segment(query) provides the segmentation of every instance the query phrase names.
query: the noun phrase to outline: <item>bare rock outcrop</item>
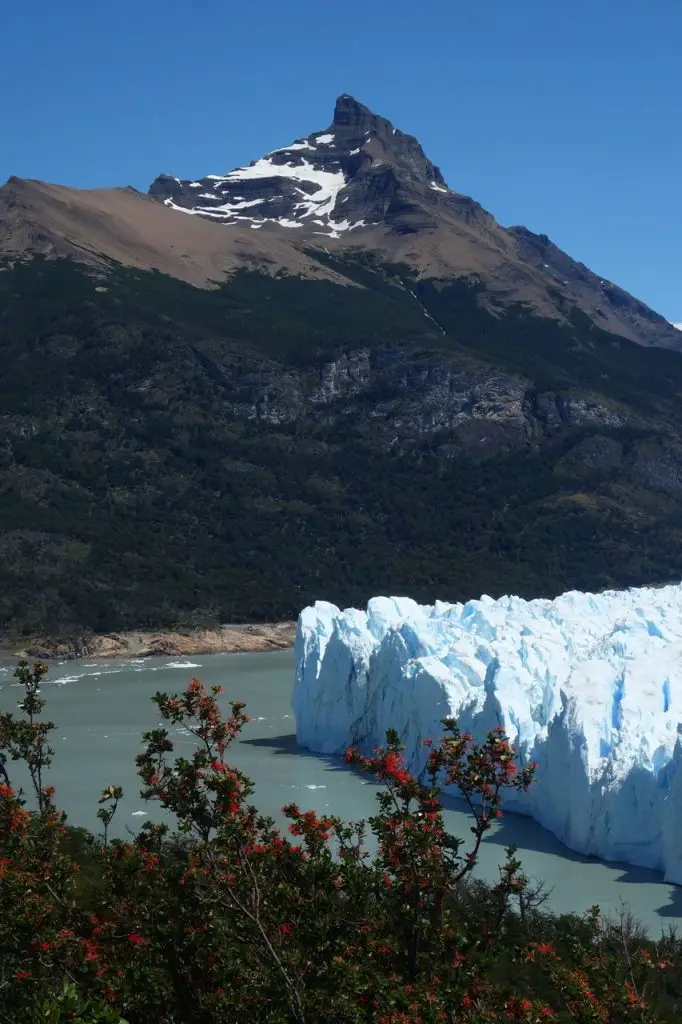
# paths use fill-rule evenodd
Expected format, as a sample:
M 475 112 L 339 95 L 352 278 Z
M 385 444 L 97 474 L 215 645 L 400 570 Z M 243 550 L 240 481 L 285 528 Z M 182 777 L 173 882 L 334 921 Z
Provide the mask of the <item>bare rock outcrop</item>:
M 22 650 L 15 652 L 16 656 L 49 660 L 73 660 L 87 657 L 104 659 L 132 657 L 179 656 L 224 653 L 254 653 L 288 649 L 293 646 L 295 635 L 295 623 L 286 622 L 273 624 L 234 626 L 221 626 L 210 629 L 196 629 L 189 631 L 148 631 L 77 636 L 65 638 L 45 637 L 35 639 Z

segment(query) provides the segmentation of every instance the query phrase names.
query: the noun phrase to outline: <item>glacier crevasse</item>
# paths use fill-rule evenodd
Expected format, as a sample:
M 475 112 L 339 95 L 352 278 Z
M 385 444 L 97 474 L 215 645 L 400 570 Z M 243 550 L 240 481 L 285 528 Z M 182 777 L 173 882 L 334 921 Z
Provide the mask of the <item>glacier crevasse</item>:
M 366 752 L 383 743 L 389 726 L 400 732 L 409 767 L 419 772 L 427 756 L 421 740 L 442 735 L 441 719 L 450 715 L 478 738 L 500 724 L 517 747 L 521 761 L 534 760 L 538 765 L 536 780 L 527 794 L 508 793 L 505 808 L 532 817 L 574 851 L 661 870 L 667 881 L 682 885 L 682 585 L 598 594 L 569 592 L 553 600 L 485 597 L 465 604 L 422 606 L 407 598 L 373 598 L 364 612 L 320 602 L 303 610 L 298 620 L 293 704 L 298 744 L 319 753 L 336 754 L 355 744 Z

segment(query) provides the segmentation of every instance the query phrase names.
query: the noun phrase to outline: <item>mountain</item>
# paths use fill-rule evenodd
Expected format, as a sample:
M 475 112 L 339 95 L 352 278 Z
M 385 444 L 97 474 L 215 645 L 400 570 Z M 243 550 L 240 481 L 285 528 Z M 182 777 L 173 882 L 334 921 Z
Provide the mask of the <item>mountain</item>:
M 0 635 L 6 639 L 35 634 L 293 618 L 302 606 L 322 597 L 340 605 L 363 604 L 374 592 L 404 592 L 425 603 L 509 592 L 532 596 L 666 580 L 682 574 L 682 361 L 679 331 L 634 299 L 575 263 L 542 236 L 500 226 L 474 201 L 451 191 L 419 145 L 349 97 L 339 99 L 332 126 L 235 172 L 185 183 L 163 176 L 146 196 L 128 187 L 85 191 L 12 178 L 0 192 Z
M 198 287 L 211 287 L 239 267 L 290 273 L 304 276 L 333 278 L 331 273 L 284 240 L 271 236 L 256 239 L 248 229 L 238 228 L 228 232 L 202 218 L 188 219 L 174 214 L 147 196 L 130 187 L 86 190 L 73 189 L 41 182 L 11 178 L 0 191 L 0 253 L 6 258 L 37 254 L 53 257 L 67 257 L 105 270 L 112 262 L 142 269 L 155 269 Z
M 485 284 L 479 301 L 494 312 L 520 302 L 538 314 L 566 323 L 573 311 L 583 311 L 598 327 L 641 344 L 679 349 L 682 343 L 676 327 L 629 294 L 566 255 L 547 238 L 520 227 L 504 228 L 473 199 L 452 190 L 413 136 L 405 134 L 347 94 L 338 98 L 330 127 L 272 151 L 244 168 L 185 181 L 163 174 L 151 184 L 148 198 L 131 188 L 80 190 L 13 178 L 0 190 L 0 254 L 42 253 L 51 256 L 67 256 L 97 266 L 112 260 L 125 266 L 154 269 L 199 287 L 214 287 L 242 267 L 273 273 L 283 272 L 311 278 L 331 276 L 321 256 L 360 249 L 378 253 L 383 261 L 408 266 L 424 279 L 441 280 L 464 277 Z
M 337 251 L 356 246 L 380 252 L 385 260 L 414 267 L 422 277 L 443 278 L 466 275 L 485 282 L 490 307 L 522 301 L 541 314 L 564 319 L 571 309 L 583 310 L 600 327 L 640 343 L 680 349 L 680 337 L 664 318 L 562 252 L 544 235 L 536 235 L 522 227 L 503 228 L 474 200 L 449 189 L 438 167 L 431 163 L 414 137 L 405 134 L 348 95 L 338 98 L 330 127 L 270 152 L 246 167 L 185 182 L 168 175 L 157 177 L 149 191 L 171 209 L 224 224 L 289 237 L 293 244 Z

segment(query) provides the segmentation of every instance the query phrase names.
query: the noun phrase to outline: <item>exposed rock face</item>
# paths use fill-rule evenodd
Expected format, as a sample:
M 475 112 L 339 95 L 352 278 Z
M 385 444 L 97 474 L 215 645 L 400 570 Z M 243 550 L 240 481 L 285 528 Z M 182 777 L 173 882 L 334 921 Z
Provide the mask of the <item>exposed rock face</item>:
M 287 369 L 286 373 L 264 363 L 259 373 L 248 372 L 231 380 L 231 395 L 225 398 L 230 411 L 240 418 L 274 424 L 303 422 L 325 424 L 365 420 L 383 448 L 408 448 L 434 439 L 442 431 L 455 431 L 457 436 L 436 443 L 437 453 L 445 457 L 488 454 L 541 440 L 568 428 L 590 426 L 623 427 L 635 418 L 601 400 L 550 392 L 537 393 L 530 381 L 480 370 L 461 371 L 444 357 L 438 359 L 417 350 L 399 349 L 373 353 L 364 348 L 329 362 L 316 372 Z
M 568 451 L 555 465 L 555 472 L 559 477 L 573 478 L 582 476 L 588 477 L 596 473 L 605 473 L 619 468 L 623 464 L 624 456 L 624 444 L 612 437 L 595 435 L 584 439 Z
M 65 639 L 43 638 L 36 640 L 25 650 L 17 652 L 16 657 L 71 660 L 87 657 L 107 658 L 196 655 L 200 654 L 262 652 L 287 649 L 294 645 L 295 623 L 278 623 L 270 625 L 225 626 L 212 629 L 199 629 L 186 632 L 145 632 L 82 636 Z
M 97 657 L 108 658 L 125 657 L 129 652 L 129 646 L 124 636 L 119 634 L 107 634 L 103 635 L 84 635 L 65 638 L 40 638 L 31 643 L 24 651 L 17 652 L 18 657 L 25 656 L 33 658 L 48 659 L 71 660 L 89 657 Z
M 660 439 L 652 443 L 641 444 L 637 447 L 633 467 L 633 476 L 647 486 L 676 497 L 682 496 L 682 446 L 678 444 L 663 443 Z
M 184 633 L 139 634 L 139 642 L 144 645 L 135 652 L 139 657 L 223 653 L 263 652 L 287 649 L 292 646 L 295 638 L 295 623 L 282 623 L 273 625 L 234 627 L 221 627 Z
M 404 133 L 347 94 L 338 98 L 330 126 L 267 154 L 245 167 L 188 181 L 162 174 L 151 184 L 150 193 L 170 208 L 218 223 L 236 225 L 288 237 L 293 245 L 337 249 L 351 246 L 380 251 L 393 262 L 404 262 L 429 277 L 471 276 L 483 281 L 496 302 L 526 302 L 545 315 L 562 318 L 577 307 L 600 327 L 642 344 L 681 348 L 679 332 L 660 315 L 564 253 L 544 235 L 535 234 L 522 227 L 503 228 L 475 200 L 449 189 L 439 168 L 428 159 L 416 138 Z
M 378 116 L 346 94 L 338 99 L 330 127 L 270 153 L 252 164 L 223 175 L 208 175 L 196 181 L 182 181 L 166 174 L 159 177 L 151 185 L 149 194 L 163 199 L 168 206 L 226 222 L 245 222 L 256 228 L 268 224 L 291 229 L 302 229 L 316 236 L 338 237 L 343 233 L 401 216 L 404 231 L 410 214 L 418 215 L 412 229 L 434 227 L 436 222 L 417 207 L 412 191 L 424 199 L 426 190 L 446 194 L 448 190 L 440 170 L 427 159 L 417 139 L 396 130 L 385 118 Z

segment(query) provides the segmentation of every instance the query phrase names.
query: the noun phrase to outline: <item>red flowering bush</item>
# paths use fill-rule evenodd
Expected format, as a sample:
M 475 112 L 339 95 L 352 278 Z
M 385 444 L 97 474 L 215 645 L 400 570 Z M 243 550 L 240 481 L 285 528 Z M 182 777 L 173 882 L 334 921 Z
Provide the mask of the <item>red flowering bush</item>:
M 430 746 L 424 773 L 418 779 L 405 766 L 397 734 L 388 732 L 386 746 L 369 756 L 348 750 L 346 763 L 382 782 L 375 816 L 354 825 L 289 804 L 283 810 L 290 823 L 284 835 L 250 803 L 252 782 L 227 761 L 230 746 L 248 720 L 242 703 L 232 702 L 227 719 L 220 712 L 217 686 L 208 690 L 194 679 L 182 695 L 154 697 L 164 721 L 187 728 L 196 741 L 192 756 L 173 758 L 173 743 L 165 727 L 147 732 L 137 764 L 144 795 L 175 814 L 178 832 L 148 822 L 133 841 L 109 840 L 109 827 L 123 792 L 109 786 L 99 803 L 103 834 L 81 841 L 77 859 L 68 850 L 75 839 L 43 778 L 52 754 L 46 739 L 52 724 L 37 721 L 44 702 L 37 696 L 44 667 L 21 664 L 16 674 L 26 687 L 22 718 L 0 715 L 0 749 L 27 763 L 37 810 L 27 812 L 23 795 L 5 784 L 0 789 L 0 1020 L 19 1024 L 42 1020 L 140 1024 L 220 1024 L 227 1022 L 462 1022 L 648 1022 L 680 1019 L 675 972 L 682 958 L 674 938 L 656 945 L 602 923 L 595 908 L 583 918 L 556 918 L 543 913 L 512 847 L 495 885 L 484 885 L 472 875 L 481 843 L 501 812 L 504 790 L 531 786 L 536 766 L 520 766 L 502 730 L 493 731 L 479 744 L 446 719 L 442 741 Z M 471 808 L 473 842 L 469 850 L 445 829 L 439 788 L 443 781 L 457 786 Z M 366 840 L 371 832 L 375 846 L 370 855 Z

